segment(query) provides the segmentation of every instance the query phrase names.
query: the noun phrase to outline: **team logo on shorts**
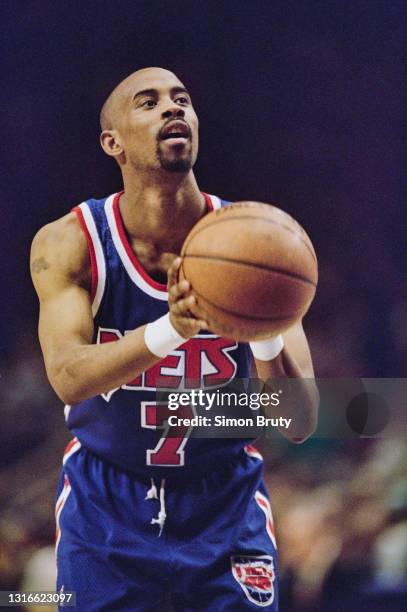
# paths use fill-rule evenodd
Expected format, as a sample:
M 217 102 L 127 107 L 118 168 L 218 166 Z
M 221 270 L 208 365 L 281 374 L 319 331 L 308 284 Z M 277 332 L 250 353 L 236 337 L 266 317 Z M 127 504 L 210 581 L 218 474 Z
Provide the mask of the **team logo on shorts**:
M 231 557 L 233 576 L 242 588 L 248 599 L 256 605 L 264 607 L 271 604 L 274 599 L 274 588 L 273 583 L 276 577 L 274 568 L 273 557 L 266 555 L 259 556 L 243 555 L 237 555 Z

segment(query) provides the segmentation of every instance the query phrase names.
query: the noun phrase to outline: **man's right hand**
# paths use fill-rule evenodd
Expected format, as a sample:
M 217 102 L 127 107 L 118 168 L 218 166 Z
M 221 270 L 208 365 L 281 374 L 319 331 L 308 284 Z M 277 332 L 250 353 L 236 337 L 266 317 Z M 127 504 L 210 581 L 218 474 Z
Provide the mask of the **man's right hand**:
M 200 330 L 209 328 L 204 318 L 203 313 L 199 311 L 196 303 L 196 299 L 192 292 L 190 282 L 184 279 L 178 282 L 179 271 L 182 261 L 181 257 L 177 257 L 172 263 L 168 271 L 168 285 L 167 283 L 170 321 L 173 326 L 180 335 L 184 338 L 190 338 L 196 335 Z M 192 314 L 192 308 L 196 314 Z
M 145 325 L 125 334 L 118 341 L 101 344 L 93 344 L 94 328 L 90 295 L 90 265 L 87 242 L 74 212 L 46 226 L 38 233 L 33 242 L 31 256 L 31 268 L 33 281 L 40 301 L 39 335 L 48 377 L 55 391 L 66 404 L 74 404 L 119 387 L 154 365 L 161 359 L 150 352 L 145 343 Z M 186 339 L 196 335 L 200 329 L 206 329 L 207 325 L 203 317 L 193 315 L 190 311 L 191 306 L 195 311 L 196 303 L 188 281 L 178 282 L 178 274 L 181 258 L 176 258 L 168 271 L 168 281 L 170 320 L 177 332 Z

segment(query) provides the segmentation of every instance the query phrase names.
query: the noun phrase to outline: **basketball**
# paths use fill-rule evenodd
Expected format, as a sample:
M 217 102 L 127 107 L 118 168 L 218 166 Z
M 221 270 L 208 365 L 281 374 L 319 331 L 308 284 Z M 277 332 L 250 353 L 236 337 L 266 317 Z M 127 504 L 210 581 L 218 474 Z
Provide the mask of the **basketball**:
M 314 297 L 318 279 L 317 260 L 312 243 L 305 231 L 291 216 L 275 206 L 254 202 L 238 202 L 207 214 L 192 228 L 183 245 L 181 253 L 182 261 L 180 279 L 185 278 L 190 282 L 199 307 L 204 313 L 211 331 L 219 335 L 242 341 L 263 339 L 283 332 L 306 313 Z

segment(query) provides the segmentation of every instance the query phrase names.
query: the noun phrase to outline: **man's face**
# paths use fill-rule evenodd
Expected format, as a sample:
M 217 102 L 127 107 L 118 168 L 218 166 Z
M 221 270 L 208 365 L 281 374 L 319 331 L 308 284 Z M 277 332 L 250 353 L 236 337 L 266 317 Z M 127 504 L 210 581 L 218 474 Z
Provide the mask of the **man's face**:
M 123 95 L 120 95 L 121 106 L 117 129 L 126 157 L 135 168 L 142 170 L 157 169 L 161 168 L 171 172 L 188 172 L 196 161 L 198 149 L 198 120 L 192 105 L 190 95 L 177 77 L 170 72 L 159 68 L 152 68 L 135 73 L 124 82 Z

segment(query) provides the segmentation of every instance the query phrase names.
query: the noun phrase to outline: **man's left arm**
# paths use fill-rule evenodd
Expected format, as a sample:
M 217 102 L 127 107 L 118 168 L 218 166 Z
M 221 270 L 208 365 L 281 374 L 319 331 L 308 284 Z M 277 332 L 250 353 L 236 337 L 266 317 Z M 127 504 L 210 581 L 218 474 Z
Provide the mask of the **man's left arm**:
M 280 432 L 294 443 L 301 443 L 315 431 L 317 424 L 319 397 L 319 392 L 314 380 L 314 372 L 311 355 L 307 339 L 300 320 L 283 334 L 284 346 L 276 357 L 264 360 L 255 357 L 255 364 L 259 378 L 266 382 L 272 379 L 280 379 L 284 378 L 297 379 L 289 386 L 290 392 L 288 397 L 281 396 L 277 414 L 292 419 L 289 429 L 279 428 Z M 260 351 L 255 350 L 259 343 L 250 343 L 255 354 L 262 353 L 262 346 Z M 269 341 L 263 341 L 266 346 Z M 281 385 L 286 389 L 287 385 Z M 268 355 L 266 350 L 264 356 Z

